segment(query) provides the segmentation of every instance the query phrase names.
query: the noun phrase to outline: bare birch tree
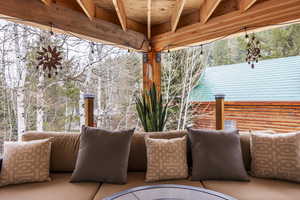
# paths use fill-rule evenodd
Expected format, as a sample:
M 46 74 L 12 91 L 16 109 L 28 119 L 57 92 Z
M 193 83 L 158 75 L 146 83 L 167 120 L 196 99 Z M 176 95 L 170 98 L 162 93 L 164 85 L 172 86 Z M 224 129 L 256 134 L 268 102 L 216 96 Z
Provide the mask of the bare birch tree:
M 17 86 L 16 84 L 17 92 L 16 96 L 17 98 L 17 102 L 16 100 L 17 106 L 16 112 L 17 114 L 17 125 L 18 139 L 20 140 L 22 135 L 26 130 L 25 106 L 25 85 L 27 73 L 26 60 L 26 53 L 28 41 L 27 42 L 28 37 L 27 33 L 28 35 L 27 27 L 14 24 L 13 27 L 14 37 L 15 59 L 17 70 Z

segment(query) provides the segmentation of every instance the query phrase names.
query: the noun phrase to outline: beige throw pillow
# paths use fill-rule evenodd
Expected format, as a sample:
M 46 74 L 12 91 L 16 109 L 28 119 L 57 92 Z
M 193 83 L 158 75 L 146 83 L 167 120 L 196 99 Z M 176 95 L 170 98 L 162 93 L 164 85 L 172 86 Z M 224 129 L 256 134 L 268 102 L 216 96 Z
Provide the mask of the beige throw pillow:
M 37 182 L 48 181 L 50 180 L 49 175 L 50 157 L 51 147 L 51 143 L 49 139 L 43 140 L 38 140 L 27 142 L 4 142 L 4 148 L 3 161 L 0 176 L 0 186 L 3 186 L 11 184 L 18 184 L 30 182 Z
M 171 139 L 157 139 L 146 137 L 145 139 L 147 151 L 147 163 L 146 182 L 158 181 L 159 180 L 182 179 L 187 178 L 188 174 L 187 155 L 187 138 L 185 135 L 184 137 Z
M 251 169 L 251 173 L 253 176 L 265 178 L 273 178 L 293 181 L 300 182 L 300 132 L 289 133 L 273 134 L 264 133 L 258 132 L 253 132 L 251 136 L 251 154 L 252 158 Z

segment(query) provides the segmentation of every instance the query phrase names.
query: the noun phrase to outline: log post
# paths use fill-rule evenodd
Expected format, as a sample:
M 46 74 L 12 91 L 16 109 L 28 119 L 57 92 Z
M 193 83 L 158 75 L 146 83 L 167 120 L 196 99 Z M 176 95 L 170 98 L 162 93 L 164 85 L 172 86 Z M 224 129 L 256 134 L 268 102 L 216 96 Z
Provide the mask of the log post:
M 148 91 L 152 85 L 154 83 L 155 83 L 158 94 L 160 94 L 161 88 L 161 54 L 160 52 L 150 51 L 151 52 L 144 53 L 143 56 L 143 85 L 144 91 Z
M 224 101 L 225 95 L 223 94 L 218 94 L 216 95 L 215 96 L 216 103 L 215 108 L 216 124 L 216 130 L 223 130 L 224 128 Z
M 87 126 L 89 126 L 93 127 L 94 125 L 94 100 L 95 96 L 92 94 L 84 94 L 84 102 L 85 118 L 85 125 Z

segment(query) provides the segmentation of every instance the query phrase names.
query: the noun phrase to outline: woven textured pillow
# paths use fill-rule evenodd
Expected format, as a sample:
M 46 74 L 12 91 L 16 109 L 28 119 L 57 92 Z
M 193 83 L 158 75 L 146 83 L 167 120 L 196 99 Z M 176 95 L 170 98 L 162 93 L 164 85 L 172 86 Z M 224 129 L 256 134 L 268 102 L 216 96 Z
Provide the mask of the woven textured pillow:
M 251 166 L 251 174 L 254 176 L 264 178 L 273 178 L 293 181 L 300 182 L 300 132 L 288 133 L 276 134 L 272 134 L 257 132 L 253 132 L 251 135 L 251 155 L 252 159 Z
M 37 182 L 50 181 L 49 172 L 50 163 L 51 143 L 49 138 L 44 140 L 38 140 L 27 142 L 4 142 L 4 150 L 2 167 L 0 175 L 0 186 L 3 186 L 11 184 L 18 184 L 30 182 Z
M 145 138 L 146 145 L 147 151 L 147 163 L 146 182 L 158 181 L 159 180 L 182 179 L 187 178 L 188 174 L 187 155 L 187 138 L 185 135 L 184 137 L 171 139 L 156 139 L 148 137 Z
M 73 172 L 75 165 L 78 153 L 80 140 L 80 133 L 50 132 L 46 132 L 30 131 L 22 135 L 22 141 L 28 141 L 45 139 L 52 138 L 51 141 L 51 153 L 50 168 L 50 172 Z

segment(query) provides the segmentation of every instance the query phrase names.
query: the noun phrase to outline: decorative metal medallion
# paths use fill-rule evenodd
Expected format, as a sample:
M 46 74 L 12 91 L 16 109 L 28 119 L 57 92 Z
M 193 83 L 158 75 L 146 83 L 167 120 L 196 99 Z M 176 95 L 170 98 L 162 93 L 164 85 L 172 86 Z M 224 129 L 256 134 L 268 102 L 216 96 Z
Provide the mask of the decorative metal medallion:
M 251 63 L 251 67 L 253 70 L 254 66 L 254 63 L 257 63 L 259 58 L 261 58 L 260 41 L 256 38 L 254 33 L 250 36 L 246 33 L 245 37 L 247 41 L 247 47 L 246 62 L 250 65 Z
M 50 78 L 54 75 L 57 75 L 58 73 L 58 69 L 62 69 L 62 65 L 61 61 L 62 61 L 61 53 L 62 52 L 58 51 L 56 47 L 52 48 L 49 44 L 47 48 L 44 48 L 43 46 L 42 50 L 37 52 L 39 56 L 37 58 L 38 62 L 37 69 L 38 71 L 40 67 L 43 71 L 45 76 L 48 75 L 48 78 Z

